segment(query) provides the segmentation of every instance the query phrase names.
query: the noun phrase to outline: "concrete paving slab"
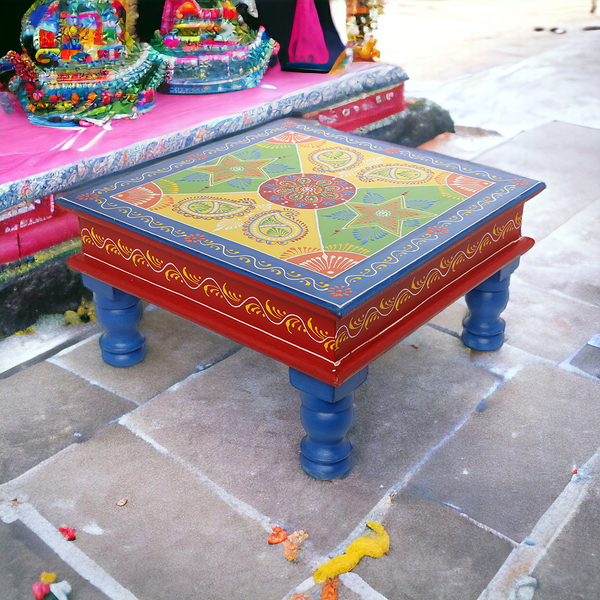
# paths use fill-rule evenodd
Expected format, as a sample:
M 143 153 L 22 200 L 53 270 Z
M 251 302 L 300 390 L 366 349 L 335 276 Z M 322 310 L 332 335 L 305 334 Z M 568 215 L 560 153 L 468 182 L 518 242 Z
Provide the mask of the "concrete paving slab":
M 568 483 L 574 466 L 580 465 L 592 455 L 600 442 L 600 383 L 589 378 L 564 371 L 554 366 L 538 365 L 524 368 L 488 399 L 486 410 L 470 419 L 462 428 L 417 474 L 414 483 L 432 497 L 459 507 L 471 517 L 520 542 L 526 537 L 540 517 Z
M 522 259 L 519 275 L 523 274 L 529 284 L 600 307 L 600 239 L 598 235 L 600 228 L 600 198 L 580 211 L 552 233 L 535 245 Z M 598 167 L 596 189 L 600 195 L 600 167 Z M 600 133 L 599 131 L 598 142 L 600 148 Z M 597 153 L 600 160 L 600 150 Z
M 91 385 L 83 379 L 47 362 L 42 362 L 3 380 L 0 386 L 0 484 L 16 477 L 71 444 L 87 440 L 108 423 L 135 408 L 134 404 L 99 387 Z
M 599 592 L 598 558 L 600 554 L 600 480 L 597 473 L 583 503 L 579 508 L 578 512 L 557 538 L 534 570 L 533 575 L 538 580 L 538 586 L 534 600 L 562 600 L 568 598 L 587 600 L 596 600 Z
M 600 311 L 598 306 L 563 295 L 557 291 L 547 291 L 534 285 L 529 284 L 527 280 L 527 270 L 523 266 L 511 276 L 510 297 L 508 305 L 502 316 L 506 323 L 505 342 L 515 348 L 545 360 L 560 363 L 572 356 L 596 333 L 600 319 Z M 463 297 L 433 318 L 430 323 L 457 335 L 462 332 L 462 321 L 469 312 Z
M 505 560 L 512 549 L 511 545 L 468 522 L 452 509 L 420 496 L 408 487 L 395 497 L 385 519 L 384 526 L 390 537 L 390 550 L 388 555 L 377 559 L 364 557 L 354 571 L 386 598 L 397 600 L 427 599 L 436 600 L 475 600 Z
M 555 47 L 528 57 L 504 57 L 505 63 L 492 68 L 482 69 L 463 76 L 431 83 L 417 81 L 407 87 L 409 95 L 426 97 L 448 110 L 457 124 L 493 130 L 508 137 L 556 119 L 578 125 L 599 128 L 600 88 L 600 65 L 589 57 L 600 50 L 600 36 L 597 31 L 583 31 L 584 22 L 574 24 L 567 36 L 554 36 L 560 39 Z M 463 37 L 461 51 L 474 51 L 475 45 Z M 468 68 L 476 67 L 477 60 L 468 60 Z M 488 29 L 489 23 L 478 25 L 490 36 Z M 407 72 L 411 74 L 409 65 L 404 64 Z M 535 37 L 536 33 L 529 31 L 528 36 Z M 537 35 L 538 40 L 549 37 Z
M 505 343 L 498 351 L 490 352 L 481 352 L 470 349 L 470 358 L 474 365 L 484 367 L 488 369 L 493 373 L 498 375 L 506 379 L 511 377 L 526 366 L 542 364 L 554 364 L 545 359 L 528 353 L 505 342 Z
M 101 331 L 101 327 L 97 321 L 85 324 L 70 326 L 64 326 L 64 315 L 45 315 L 37 322 L 33 333 L 24 335 L 13 335 L 4 339 L 0 340 L 0 379 L 5 378 L 20 370 L 47 358 L 76 343 Z
M 402 65 L 411 76 L 406 88 L 423 89 L 427 83 L 430 89 L 437 89 L 442 83 L 496 67 L 513 64 L 528 57 L 563 47 L 571 42 L 575 36 L 584 36 L 581 27 L 599 22 L 598 14 L 590 14 L 590 0 L 546 0 L 542 11 L 537 0 L 504 0 L 500 2 L 481 3 L 476 0 L 433 1 L 413 0 L 396 0 L 386 3 L 384 17 L 380 19 L 377 38 L 382 60 Z M 344 0 L 331 0 L 333 17 L 339 32 L 345 31 L 346 9 Z M 554 35 L 549 29 L 559 26 L 566 28 L 568 35 Z M 452 60 L 440 61 L 440 56 L 446 56 L 451 51 Z M 476 111 L 483 109 L 474 102 L 469 108 Z M 540 25 L 546 29 L 541 33 L 533 30 Z M 466 103 L 470 98 L 463 96 L 462 103 Z
M 505 141 L 507 139 L 496 132 L 478 128 L 455 125 L 455 133 L 444 133 L 437 136 L 432 140 L 419 146 L 420 149 L 429 150 L 446 155 L 467 160 L 471 160 L 483 153 L 484 151 L 496 146 Z
M 558 293 L 548 292 L 527 282 L 527 272 L 524 268 L 522 273 L 518 271 L 512 276 L 510 290 L 510 301 L 502 316 L 507 323 L 507 341 L 512 345 L 532 354 L 560 363 L 570 357 L 596 333 L 600 322 L 600 308 L 575 298 L 565 297 Z
M 557 121 L 553 121 L 524 132 L 476 157 L 474 161 L 516 174 L 544 181 L 548 188 L 525 204 L 522 229 L 524 234 L 539 242 L 574 216 L 597 200 L 600 192 L 600 167 L 598 163 L 598 149 L 600 145 L 600 130 Z
M 139 328 L 146 335 L 147 353 L 142 362 L 125 369 L 113 367 L 103 362 L 97 338 L 93 338 L 78 346 L 69 348 L 52 358 L 52 362 L 96 382 L 123 397 L 140 403 L 144 402 L 195 372 L 198 367 L 210 363 L 238 346 L 227 339 L 180 317 L 156 307 L 152 306 L 150 310 L 146 309 Z
M 589 344 L 586 344 L 570 362 L 571 365 L 592 376 L 600 379 L 600 348 Z
M 507 598 L 518 600 L 531 600 L 534 591 L 538 585 L 538 581 L 532 576 L 540 562 L 544 562 L 549 551 L 579 512 L 584 502 L 597 483 L 600 461 L 600 447 L 585 463 L 574 470 L 569 482 L 538 521 L 528 537 L 528 543 L 517 545 L 477 600 L 503 600 Z M 596 578 L 595 589 L 600 589 L 600 573 L 593 569 L 589 574 Z M 563 589 L 560 597 L 584 597 L 578 595 L 572 596 L 569 589 Z M 578 552 L 578 545 L 571 545 L 570 550 L 576 556 Z M 591 524 L 593 535 L 597 538 L 597 529 L 593 520 Z
M 281 548 L 267 545 L 268 533 L 263 525 L 251 518 L 235 512 L 230 506 L 208 490 L 196 475 L 170 457 L 165 456 L 121 426 L 114 424 L 101 431 L 89 442 L 67 449 L 47 463 L 0 488 L 1 492 L 33 505 L 41 515 L 56 527 L 65 524 L 76 529 L 77 538 L 73 543 L 109 575 L 138 598 L 148 600 L 207 598 L 218 599 L 281 598 L 313 572 L 303 561 L 302 551 L 294 564 L 285 559 Z M 129 498 L 126 506 L 116 506 L 122 498 Z
M 470 363 L 467 350 L 454 338 L 429 328 L 423 328 L 408 339 L 417 349 L 407 343 L 396 346 L 372 364 L 368 381 L 356 393 L 357 422 L 350 432 L 355 454 L 355 468 L 345 480 L 330 482 L 317 481 L 304 474 L 299 465 L 299 445 L 304 433 L 301 425 L 299 392 L 288 383 L 288 368 L 247 348 L 208 370 L 191 377 L 173 390 L 168 390 L 128 416 L 125 425 L 148 436 L 202 472 L 224 489 L 254 506 L 284 528 L 306 530 L 318 553 L 325 554 L 342 542 L 392 485 L 401 480 L 446 433 L 467 413 L 472 410 L 499 378 Z
M 55 552 L 19 521 L 7 524 L 0 522 L 0 589 L 3 600 L 22 600 L 32 598 L 32 585 L 39 580 L 41 573 L 56 573 L 58 582 L 65 580 L 72 586 L 72 591 L 69 595 L 69 600 L 106 600 L 106 595 L 83 578 L 68 565 L 61 560 Z

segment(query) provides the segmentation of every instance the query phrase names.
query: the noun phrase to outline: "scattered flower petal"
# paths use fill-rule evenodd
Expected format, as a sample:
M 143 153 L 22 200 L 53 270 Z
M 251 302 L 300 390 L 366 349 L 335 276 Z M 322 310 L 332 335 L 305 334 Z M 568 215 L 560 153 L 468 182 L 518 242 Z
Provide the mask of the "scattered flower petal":
M 321 591 L 321 600 L 338 600 L 338 590 L 339 578 L 340 577 L 336 576 L 331 579 L 327 580 L 323 587 Z
M 32 591 L 34 596 L 37 600 L 41 600 L 45 596 L 50 593 L 50 585 L 46 583 L 40 582 L 33 583 L 32 587 Z
M 75 529 L 66 527 L 61 527 L 60 526 L 59 531 L 68 541 L 76 540 Z
M 284 542 L 288 538 L 289 534 L 283 529 L 279 527 L 273 527 L 273 533 L 269 536 L 268 541 L 269 544 L 278 544 Z
M 310 536 L 303 531 L 291 533 L 287 538 L 284 543 L 284 555 L 287 560 L 291 561 L 295 559 L 298 553 L 299 547 L 304 540 Z

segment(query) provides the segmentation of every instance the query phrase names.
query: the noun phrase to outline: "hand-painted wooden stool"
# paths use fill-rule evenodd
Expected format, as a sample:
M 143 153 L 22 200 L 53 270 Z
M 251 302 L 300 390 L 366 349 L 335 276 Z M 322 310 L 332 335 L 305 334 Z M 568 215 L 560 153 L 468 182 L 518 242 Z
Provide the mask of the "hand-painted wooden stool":
M 301 465 L 307 473 L 322 480 L 346 476 L 352 467 L 351 444 L 346 435 L 354 420 L 354 390 L 366 380 L 368 364 L 465 293 L 470 314 L 464 321 L 463 342 L 476 350 L 497 350 L 504 341 L 504 323 L 500 316 L 507 303 L 510 275 L 534 241 L 520 235 L 523 203 L 543 189 L 545 184 L 448 157 L 346 135 L 295 120 L 284 120 L 121 174 L 59 199 L 59 203 L 79 216 L 83 252 L 70 258 L 70 266 L 84 274 L 84 282 L 94 293 L 98 317 L 106 332 L 99 340 L 105 362 L 122 368 L 139 362 L 145 354 L 144 336 L 136 329 L 141 317 L 140 297 L 289 365 L 291 383 L 302 392 L 301 420 L 307 433 L 301 444 Z

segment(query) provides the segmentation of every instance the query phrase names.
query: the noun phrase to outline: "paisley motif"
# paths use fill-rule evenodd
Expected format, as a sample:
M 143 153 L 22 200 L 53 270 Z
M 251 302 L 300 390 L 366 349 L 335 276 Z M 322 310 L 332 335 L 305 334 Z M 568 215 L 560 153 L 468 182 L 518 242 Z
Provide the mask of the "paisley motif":
M 247 213 L 253 209 L 255 205 L 253 200 L 249 198 L 235 199 L 228 199 L 209 196 L 196 196 L 179 203 L 172 207 L 174 211 L 189 217 L 215 220 L 226 219 L 243 215 Z
M 358 165 L 362 160 L 362 155 L 355 150 L 345 147 L 336 147 L 315 151 L 309 155 L 310 162 L 315 165 L 315 170 L 322 172 L 335 172 L 348 170 Z
M 380 181 L 397 184 L 408 185 L 423 184 L 430 180 L 434 175 L 433 171 L 426 168 L 409 163 L 389 163 L 391 164 L 378 165 L 367 167 L 363 169 L 359 172 L 358 177 L 361 181 L 369 182 Z
M 316 209 L 329 207 L 345 203 L 356 195 L 356 187 L 348 181 L 328 175 L 312 174 L 300 174 L 296 173 L 273 178 L 263 183 L 258 190 L 259 195 L 264 199 L 275 204 L 287 207 L 307 209 Z
M 276 210 L 261 213 L 248 221 L 244 224 L 243 231 L 245 235 L 255 241 L 269 244 L 279 244 L 283 245 L 302 238 L 307 234 L 308 230 L 307 226 L 296 218 L 298 214 L 294 211 L 288 210 Z

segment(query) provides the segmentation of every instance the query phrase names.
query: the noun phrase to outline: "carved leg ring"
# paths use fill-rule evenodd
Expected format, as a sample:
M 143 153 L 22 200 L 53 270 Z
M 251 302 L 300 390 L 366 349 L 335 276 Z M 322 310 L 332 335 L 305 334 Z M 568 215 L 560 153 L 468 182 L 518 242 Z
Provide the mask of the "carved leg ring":
M 318 479 L 329 480 L 344 477 L 349 474 L 352 467 L 352 442 L 345 436 L 354 423 L 354 390 L 367 379 L 368 366 L 338 387 L 332 386 L 296 370 L 290 367 L 290 382 L 302 392 L 301 421 L 307 433 L 301 443 L 301 465 L 306 473 Z
M 103 361 L 116 367 L 129 367 L 141 361 L 146 353 L 145 336 L 137 329 L 142 315 L 142 308 L 140 299 L 83 274 L 83 282 L 86 287 L 94 292 L 94 301 L 98 319 L 105 331 L 99 342 L 101 348 Z

